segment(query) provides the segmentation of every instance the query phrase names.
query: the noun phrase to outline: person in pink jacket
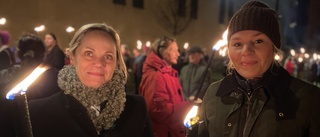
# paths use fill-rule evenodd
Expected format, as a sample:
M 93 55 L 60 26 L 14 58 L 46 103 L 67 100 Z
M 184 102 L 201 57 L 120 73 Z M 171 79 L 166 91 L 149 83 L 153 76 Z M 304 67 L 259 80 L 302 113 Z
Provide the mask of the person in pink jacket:
M 186 130 L 183 124 L 183 121 L 187 113 L 192 107 L 192 102 L 185 102 L 183 98 L 183 93 L 178 77 L 178 72 L 172 68 L 172 65 L 177 63 L 177 59 L 180 54 L 178 51 L 178 47 L 175 39 L 167 37 L 162 37 L 164 38 L 157 39 L 152 46 L 152 51 L 147 57 L 144 63 L 143 67 L 143 71 L 142 80 L 139 89 L 139 94 L 144 96 L 146 100 L 148 109 L 152 122 L 155 137 L 186 137 Z

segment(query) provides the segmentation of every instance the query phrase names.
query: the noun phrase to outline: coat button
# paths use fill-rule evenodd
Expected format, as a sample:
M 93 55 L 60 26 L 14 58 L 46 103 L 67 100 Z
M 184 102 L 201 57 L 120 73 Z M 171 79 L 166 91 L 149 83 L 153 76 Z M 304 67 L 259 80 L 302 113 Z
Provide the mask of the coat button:
M 279 114 L 277 114 L 281 117 L 284 117 L 284 113 L 283 112 L 279 112 Z
M 230 127 L 233 125 L 230 123 L 228 123 L 227 126 Z

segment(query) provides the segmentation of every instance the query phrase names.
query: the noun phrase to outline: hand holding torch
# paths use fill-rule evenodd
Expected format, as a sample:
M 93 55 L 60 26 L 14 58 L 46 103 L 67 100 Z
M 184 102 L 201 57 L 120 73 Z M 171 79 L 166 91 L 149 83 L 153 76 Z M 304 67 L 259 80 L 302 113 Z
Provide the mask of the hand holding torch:
M 11 90 L 6 94 L 6 98 L 11 101 L 11 106 L 15 128 L 16 128 L 17 136 L 22 137 L 33 137 L 32 129 L 27 99 L 26 93 L 27 89 L 42 73 L 48 69 L 49 68 L 40 64 L 35 70 L 21 82 L 18 84 Z

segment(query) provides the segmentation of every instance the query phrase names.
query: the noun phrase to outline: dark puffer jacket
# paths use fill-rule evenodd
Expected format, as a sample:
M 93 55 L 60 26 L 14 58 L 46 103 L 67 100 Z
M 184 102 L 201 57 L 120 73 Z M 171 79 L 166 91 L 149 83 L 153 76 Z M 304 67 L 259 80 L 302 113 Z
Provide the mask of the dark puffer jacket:
M 222 80 L 210 85 L 203 100 L 201 111 L 201 116 L 200 120 L 203 120 L 199 127 L 199 136 L 202 137 L 254 137 L 320 137 L 320 92 L 319 88 L 293 77 L 291 77 L 287 71 L 281 67 L 275 67 L 265 78 L 260 86 L 255 91 L 253 95 L 251 114 L 250 112 L 246 119 L 246 115 L 243 111 L 245 98 L 245 94 L 239 86 L 234 74 L 227 76 Z M 245 116 L 243 120 L 243 115 Z

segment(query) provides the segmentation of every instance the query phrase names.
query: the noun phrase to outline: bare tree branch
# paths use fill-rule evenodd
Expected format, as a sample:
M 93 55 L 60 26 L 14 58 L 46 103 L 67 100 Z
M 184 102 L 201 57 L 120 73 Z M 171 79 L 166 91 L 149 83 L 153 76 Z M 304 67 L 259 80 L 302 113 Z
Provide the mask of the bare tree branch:
M 181 34 L 189 25 L 192 20 L 190 14 L 191 7 L 190 2 L 190 0 L 186 0 L 186 6 L 183 14 L 179 15 L 179 0 L 155 0 L 154 7 L 154 12 L 156 19 L 158 22 L 160 26 L 161 26 L 170 33 L 174 36 Z

